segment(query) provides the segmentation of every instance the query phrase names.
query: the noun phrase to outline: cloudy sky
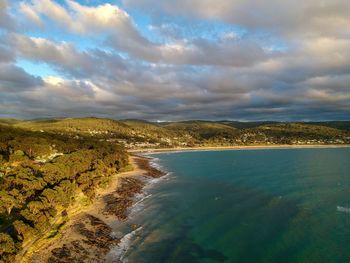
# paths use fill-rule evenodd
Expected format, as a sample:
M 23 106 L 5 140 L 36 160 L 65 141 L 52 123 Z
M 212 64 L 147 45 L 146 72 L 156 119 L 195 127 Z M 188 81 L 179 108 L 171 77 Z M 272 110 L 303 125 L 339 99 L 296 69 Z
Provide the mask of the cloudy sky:
M 74 0 L 0 0 L 0 117 L 33 118 L 75 116 L 94 116 L 117 118 L 141 118 L 150 120 L 219 119 L 244 120 L 350 120 L 350 1 L 346 0 L 177 0 L 122 0 L 116 1 Z

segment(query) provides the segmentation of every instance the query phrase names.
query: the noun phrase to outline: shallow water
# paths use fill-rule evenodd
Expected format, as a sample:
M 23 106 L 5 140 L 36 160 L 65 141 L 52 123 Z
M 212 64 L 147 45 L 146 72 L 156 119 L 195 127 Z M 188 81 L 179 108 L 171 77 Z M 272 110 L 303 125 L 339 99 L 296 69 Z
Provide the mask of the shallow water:
M 158 158 L 157 163 L 172 173 L 146 189 L 143 198 L 131 212 L 131 217 L 128 222 L 116 225 L 117 235 L 122 236 L 130 232 L 122 256 L 117 247 L 109 256 L 110 260 L 120 258 L 125 262 L 261 262 L 350 262 L 350 148 L 338 148 L 334 149 L 281 149 L 201 152 L 163 153 L 152 156 Z M 131 224 L 137 224 L 132 229 Z

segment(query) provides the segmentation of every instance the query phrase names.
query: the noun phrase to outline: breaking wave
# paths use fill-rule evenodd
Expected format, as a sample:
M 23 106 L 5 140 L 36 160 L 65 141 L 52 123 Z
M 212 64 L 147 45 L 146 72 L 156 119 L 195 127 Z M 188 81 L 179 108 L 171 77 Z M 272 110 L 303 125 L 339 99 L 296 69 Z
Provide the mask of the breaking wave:
M 109 256 L 110 257 L 114 259 L 111 261 L 116 263 L 119 262 L 123 262 L 124 257 L 128 251 L 133 240 L 133 239 L 137 234 L 139 232 L 142 230 L 142 227 L 140 227 L 136 229 L 123 236 L 120 240 L 119 244 L 110 251 Z
M 159 159 L 151 156 L 150 166 L 158 170 L 161 170 L 165 175 L 161 177 L 157 178 L 144 178 L 145 185 L 141 193 L 134 195 L 134 204 L 129 208 L 128 215 L 128 219 L 126 223 L 129 224 L 145 209 L 145 201 L 153 196 L 150 192 L 154 186 L 164 180 L 168 180 L 171 173 L 165 170 L 163 166 L 158 163 Z M 120 239 L 120 243 L 115 247 L 111 249 L 106 258 L 107 262 L 119 263 L 122 262 L 127 262 L 127 259 L 125 258 L 126 254 L 132 245 L 135 239 L 135 236 L 144 228 L 141 226 L 136 229 L 126 234 Z M 119 231 L 112 233 L 116 236 L 122 234 Z
M 339 206 L 337 206 L 337 211 L 346 213 L 350 213 L 350 208 Z

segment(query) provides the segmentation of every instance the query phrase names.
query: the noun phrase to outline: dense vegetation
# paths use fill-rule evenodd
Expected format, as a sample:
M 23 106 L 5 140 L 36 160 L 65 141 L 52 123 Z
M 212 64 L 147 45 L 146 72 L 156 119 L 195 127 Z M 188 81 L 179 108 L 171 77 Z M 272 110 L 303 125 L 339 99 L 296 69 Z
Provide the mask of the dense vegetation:
M 108 183 L 111 175 L 119 171 L 127 165 L 128 159 L 123 147 L 113 143 L 104 142 L 97 139 L 84 137 L 74 138 L 69 136 L 52 133 L 28 131 L 11 126 L 14 122 L 11 125 L 0 125 L 0 262 L 12 262 L 17 254 L 25 247 L 30 245 L 36 238 L 46 233 L 54 233 L 68 219 L 69 211 L 72 205 L 82 201 L 87 202 L 93 199 L 97 188 Z
M 92 118 L 84 118 L 72 119 L 67 119 L 44 120 L 38 121 L 27 121 L 5 120 L 10 126 L 23 128 L 34 131 L 46 131 L 58 134 L 69 134 L 71 137 L 88 136 L 108 141 L 118 141 L 123 144 L 128 148 L 176 147 L 204 146 L 258 145 L 289 144 L 346 144 L 350 143 L 350 122 L 309 122 L 289 123 L 267 122 L 244 122 L 222 121 L 195 121 L 173 122 L 150 122 L 139 120 L 116 120 Z

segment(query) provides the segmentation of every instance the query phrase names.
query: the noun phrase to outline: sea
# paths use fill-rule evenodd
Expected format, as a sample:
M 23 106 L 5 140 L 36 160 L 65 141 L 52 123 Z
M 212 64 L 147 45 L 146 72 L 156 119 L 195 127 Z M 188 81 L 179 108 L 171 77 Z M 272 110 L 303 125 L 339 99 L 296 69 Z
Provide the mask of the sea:
M 130 210 L 130 218 L 125 222 L 116 222 L 114 235 L 122 240 L 120 244 L 111 250 L 107 258 L 109 262 L 155 263 L 172 262 L 176 263 L 213 262 L 313 262 L 350 262 L 350 148 L 324 148 L 294 149 L 270 149 L 180 152 L 152 154 L 153 165 L 168 172 L 163 178 L 150 180 L 143 193 L 137 196 L 137 202 Z

